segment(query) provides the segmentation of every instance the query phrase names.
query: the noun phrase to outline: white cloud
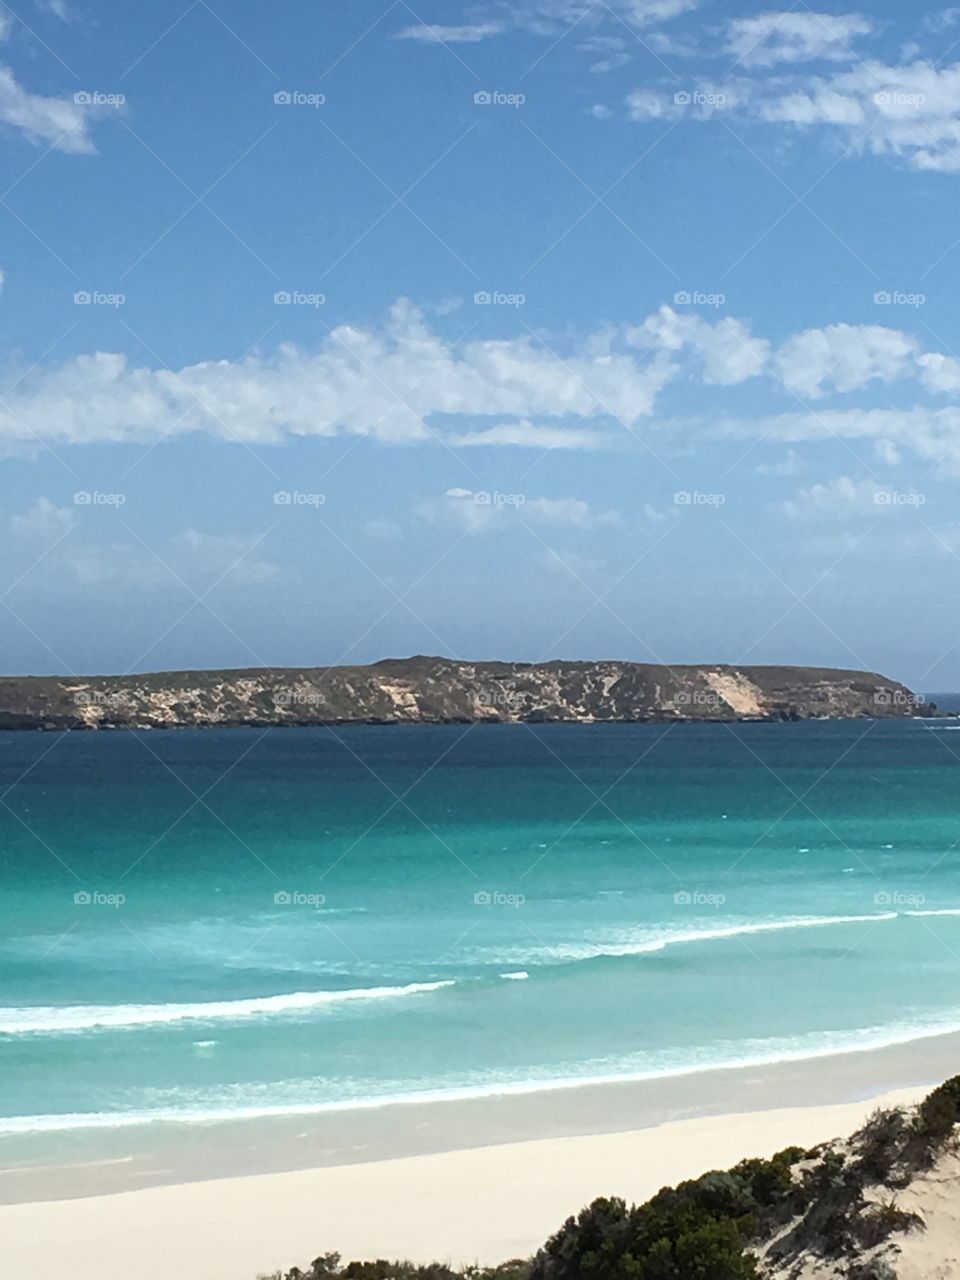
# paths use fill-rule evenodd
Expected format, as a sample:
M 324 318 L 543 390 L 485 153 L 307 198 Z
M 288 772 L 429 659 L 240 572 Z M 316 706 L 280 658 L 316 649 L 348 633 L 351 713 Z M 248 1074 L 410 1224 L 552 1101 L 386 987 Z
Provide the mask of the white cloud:
M 12 531 L 17 537 L 32 538 L 48 542 L 53 542 L 59 539 L 72 528 L 76 521 L 76 509 L 67 507 L 58 507 L 46 497 L 40 497 L 25 511 L 14 516 L 11 522 Z
M 436 415 L 506 418 L 563 417 L 598 419 L 611 415 L 629 425 L 652 412 L 657 395 L 676 372 L 674 362 L 660 351 L 639 360 L 631 351 L 592 350 L 589 340 L 564 360 L 529 336 L 452 344 L 429 328 L 416 308 L 400 302 L 381 331 L 341 325 L 313 353 L 285 344 L 272 356 L 251 355 L 238 362 L 211 361 L 173 371 L 134 366 L 124 355 L 107 353 L 79 356 L 52 370 L 29 372 L 0 407 L 0 446 L 29 445 L 39 440 L 66 443 L 144 442 L 197 430 L 241 442 L 279 443 L 285 436 L 362 435 L 397 444 L 435 440 L 438 434 L 427 422 Z M 472 419 L 468 430 L 483 430 Z
M 890 508 L 877 499 L 888 492 L 871 479 L 856 481 L 847 476 L 840 476 L 825 483 L 819 483 L 800 491 L 794 498 L 782 504 L 783 511 L 793 518 L 813 517 L 823 515 L 846 517 L 856 514 L 875 516 Z
M 699 7 L 700 0 L 621 0 L 620 6 L 623 10 L 626 19 L 636 25 L 644 26 L 650 24 L 669 20 Z
M 851 154 L 868 153 L 880 156 L 900 157 L 915 169 L 948 172 L 960 171 L 960 63 L 942 66 L 923 59 L 894 66 L 870 59 L 827 76 L 777 75 L 767 78 L 729 77 L 716 84 L 707 81 L 688 87 L 689 101 L 676 102 L 676 95 L 647 87 L 633 92 L 626 100 L 628 117 L 642 123 L 662 119 L 707 120 L 718 112 L 739 113 L 750 120 L 769 125 L 786 125 L 798 130 L 817 128 L 836 132 L 841 146 Z
M 960 7 L 950 7 L 934 11 L 924 16 L 922 25 L 925 30 L 938 33 L 950 30 L 960 22 Z
M 772 11 L 731 21 L 727 34 L 727 50 L 744 66 L 771 66 L 778 63 L 817 60 L 851 60 L 856 56 L 850 46 L 857 38 L 873 33 L 873 22 L 859 14 L 831 15 L 804 10 L 794 9 L 780 12 Z
M 811 398 L 818 397 L 829 389 L 847 392 L 860 388 L 875 380 L 889 382 L 901 377 L 911 364 L 918 350 L 918 342 L 901 332 L 879 326 L 860 326 L 837 324 L 825 328 L 807 330 L 789 339 L 780 349 L 775 359 L 777 373 L 789 390 Z
M 560 426 L 554 427 L 534 424 L 527 419 L 511 423 L 503 423 L 451 437 L 450 443 L 457 447 L 500 446 L 504 445 L 545 449 L 598 449 L 608 447 L 614 440 L 609 433 L 594 430 Z
M 660 311 L 646 320 L 643 325 L 627 331 L 626 339 L 631 345 L 645 349 L 651 348 L 677 353 L 689 348 L 702 360 L 705 382 L 722 385 L 732 385 L 757 375 L 764 369 L 771 345 L 764 339 L 754 338 L 742 322 L 728 316 L 711 323 L 694 314 L 680 314 L 668 306 L 662 306 Z
M 57 150 L 70 153 L 91 153 L 94 148 L 88 132 L 88 123 L 91 117 L 91 108 L 78 105 L 70 100 L 33 94 L 20 85 L 9 68 L 0 67 L 0 120 L 23 133 L 32 143 L 49 145 Z
M 451 523 L 473 533 L 526 526 L 566 526 L 584 529 L 620 526 L 621 518 L 619 512 L 612 510 L 597 512 L 585 500 L 571 497 L 555 498 L 539 497 L 503 490 L 476 490 L 457 487 L 448 490 L 441 498 L 424 500 L 415 507 L 415 514 L 431 523 Z
M 712 434 L 721 439 L 763 439 L 768 443 L 776 442 L 794 444 L 838 440 L 866 442 L 882 448 L 890 458 L 907 452 L 929 464 L 931 473 L 953 477 L 960 476 L 960 408 L 929 409 L 923 406 L 905 409 L 818 409 L 817 413 L 797 412 L 746 420 L 728 420 L 715 424 Z
M 416 40 L 428 43 L 476 43 L 501 33 L 504 29 L 501 23 L 493 21 L 474 24 L 458 25 L 426 24 L 420 23 L 405 28 L 398 32 L 396 39 Z
M 597 59 L 589 67 L 590 73 L 603 74 L 617 69 L 630 61 L 630 55 L 627 51 L 625 38 L 617 36 L 594 35 L 589 37 L 578 46 L 580 50 L 589 54 Z

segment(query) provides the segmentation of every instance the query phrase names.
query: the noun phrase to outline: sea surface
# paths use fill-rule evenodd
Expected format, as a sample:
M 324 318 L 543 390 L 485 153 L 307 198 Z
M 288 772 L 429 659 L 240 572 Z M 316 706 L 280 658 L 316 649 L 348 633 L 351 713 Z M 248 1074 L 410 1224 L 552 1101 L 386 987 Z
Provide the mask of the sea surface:
M 468 1098 L 568 1087 L 577 1083 L 670 1077 L 710 1067 L 791 1061 L 908 1042 L 960 1028 L 960 723 L 907 721 L 728 725 L 468 726 L 0 735 L 0 1135 L 325 1112 L 436 1098 Z

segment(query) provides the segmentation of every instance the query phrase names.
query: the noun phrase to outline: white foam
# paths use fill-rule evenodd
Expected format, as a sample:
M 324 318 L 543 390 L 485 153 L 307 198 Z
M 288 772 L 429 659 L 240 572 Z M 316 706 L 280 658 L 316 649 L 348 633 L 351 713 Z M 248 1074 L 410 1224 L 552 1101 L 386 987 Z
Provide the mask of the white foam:
M 72 1130 L 138 1127 L 153 1124 L 202 1124 L 379 1109 L 386 1107 L 477 1100 L 491 1097 L 518 1096 L 598 1086 L 637 1083 L 689 1076 L 707 1072 L 751 1069 L 888 1048 L 960 1032 L 960 1009 L 937 1022 L 896 1024 L 855 1029 L 841 1033 L 820 1033 L 798 1044 L 796 1040 L 773 1042 L 767 1052 L 747 1053 L 726 1060 L 672 1065 L 638 1071 L 482 1083 L 333 1101 L 240 1106 L 227 1108 L 191 1107 L 120 1112 L 50 1114 L 0 1118 L 0 1135 Z
M 560 944 L 527 950 L 521 954 L 524 960 L 573 961 L 658 953 L 671 946 L 704 943 L 743 936 L 771 933 L 795 929 L 822 928 L 846 924 L 871 923 L 895 920 L 900 914 L 896 911 L 860 915 L 791 917 L 774 920 L 658 933 L 648 933 L 636 939 L 598 941 L 594 943 Z
M 500 977 L 507 980 L 524 980 L 529 978 L 529 973 L 525 970 L 502 973 Z
M 300 992 L 273 996 L 201 1003 L 97 1006 L 45 1006 L 18 1008 L 0 1008 L 0 1034 L 76 1031 L 93 1029 L 157 1025 L 189 1021 L 243 1020 L 247 1018 L 302 1013 L 345 1002 L 390 999 L 420 994 L 455 985 L 454 979 L 392 987 L 375 987 L 336 991 Z

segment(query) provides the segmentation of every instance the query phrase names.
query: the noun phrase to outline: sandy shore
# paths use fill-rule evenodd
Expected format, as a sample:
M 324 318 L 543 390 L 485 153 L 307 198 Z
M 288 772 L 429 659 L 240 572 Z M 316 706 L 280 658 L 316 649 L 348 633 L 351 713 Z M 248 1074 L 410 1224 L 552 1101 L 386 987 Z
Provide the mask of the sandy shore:
M 349 1257 L 397 1257 L 492 1262 L 530 1253 L 564 1218 L 597 1195 L 610 1194 L 641 1201 L 663 1185 L 751 1155 L 768 1155 L 789 1144 L 809 1145 L 844 1133 L 857 1126 L 876 1106 L 914 1101 L 926 1091 L 913 1087 L 859 1102 L 702 1117 L 627 1132 L 537 1140 L 365 1163 L 157 1187 L 119 1194 L 0 1206 L 0 1275 L 55 1275 L 67 1263 L 73 1280 L 255 1280 L 257 1274 L 306 1263 L 322 1251 L 337 1250 Z

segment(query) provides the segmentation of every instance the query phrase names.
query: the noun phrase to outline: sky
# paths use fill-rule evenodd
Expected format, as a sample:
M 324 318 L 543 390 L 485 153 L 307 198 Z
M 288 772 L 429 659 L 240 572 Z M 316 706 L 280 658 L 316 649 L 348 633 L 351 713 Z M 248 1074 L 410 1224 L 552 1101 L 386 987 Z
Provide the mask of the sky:
M 700 0 L 447 0 L 256 3 L 252 0 L 22 0 L 0 6 L 0 664 L 4 673 L 114 673 L 199 667 L 359 663 L 416 653 L 524 661 L 613 658 L 652 662 L 786 663 L 871 668 L 923 690 L 960 689 L 960 223 L 960 8 Z

